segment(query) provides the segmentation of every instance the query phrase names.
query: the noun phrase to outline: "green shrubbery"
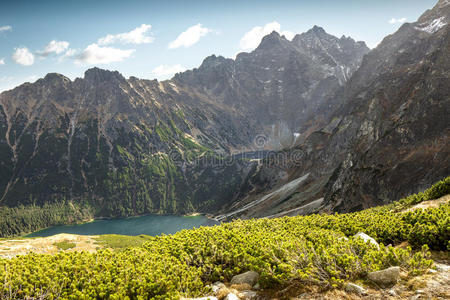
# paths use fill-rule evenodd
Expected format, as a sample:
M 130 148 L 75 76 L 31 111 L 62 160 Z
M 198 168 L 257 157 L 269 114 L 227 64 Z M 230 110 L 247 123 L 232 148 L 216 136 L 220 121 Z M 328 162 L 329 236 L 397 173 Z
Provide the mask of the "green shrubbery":
M 102 250 L 95 253 L 60 253 L 56 255 L 38 255 L 34 254 L 8 259 L 0 259 L 0 298 L 12 298 L 41 297 L 69 299 L 167 299 L 182 296 L 200 296 L 208 293 L 207 284 L 218 280 L 227 281 L 235 275 L 248 270 L 254 270 L 260 273 L 260 283 L 262 287 L 272 287 L 285 284 L 293 279 L 328 287 L 340 287 L 344 281 L 363 279 L 370 272 L 393 266 L 400 266 L 411 275 L 422 273 L 432 265 L 427 244 L 434 249 L 446 249 L 448 245 L 450 207 L 448 203 L 439 207 L 403 213 L 394 211 L 394 205 L 370 209 L 361 212 L 338 215 L 314 215 L 303 217 L 287 217 L 275 219 L 239 220 L 217 226 L 181 231 L 173 235 L 164 235 L 156 237 L 146 237 L 146 242 L 141 247 L 130 247 L 120 251 Z M 359 231 L 363 231 L 377 239 L 381 244 L 379 249 L 374 245 L 352 237 Z M 389 243 L 395 244 L 408 240 L 416 250 L 383 246 Z M 432 192 L 426 191 L 424 195 L 439 195 L 443 189 L 434 187 Z
M 407 239 L 410 244 L 418 248 L 420 245 L 427 244 L 430 248 L 438 250 L 450 250 L 450 205 L 446 204 L 439 207 L 440 208 L 423 210 L 419 209 L 414 211 L 405 213 L 402 217 L 403 221 L 412 226 L 408 233 Z
M 71 249 L 76 247 L 76 243 L 68 241 L 69 240 L 65 240 L 63 241 L 54 243 L 53 245 L 54 245 L 60 250 L 66 250 Z
M 406 207 L 417 204 L 424 201 L 436 199 L 448 194 L 450 194 L 450 176 L 449 176 L 435 184 L 424 192 L 420 192 L 416 194 L 413 194 L 394 203 L 394 206 L 396 210 L 404 209 Z
M 340 232 L 310 226 L 304 223 L 301 217 L 293 218 L 265 219 L 234 222 L 217 226 L 182 231 L 174 235 L 153 237 L 141 247 L 132 247 L 122 251 L 101 250 L 96 253 L 62 253 L 55 255 L 40 255 L 32 254 L 7 260 L 0 260 L 0 287 L 4 297 L 8 297 L 10 288 L 13 296 L 21 298 L 26 295 L 33 297 L 46 296 L 76 299 L 100 298 L 123 299 L 127 297 L 144 299 L 153 298 L 159 299 L 176 298 L 180 295 L 199 296 L 207 293 L 206 284 L 217 280 L 228 281 L 232 276 L 251 269 L 258 271 L 261 275 L 260 284 L 264 287 L 273 287 L 295 279 L 328 286 L 339 286 L 343 281 L 361 278 L 371 271 L 378 270 L 393 265 L 400 265 L 410 272 L 419 273 L 432 265 L 426 257 L 426 251 L 415 254 L 409 249 L 400 249 L 382 246 L 380 251 L 373 245 L 360 239 L 345 239 Z

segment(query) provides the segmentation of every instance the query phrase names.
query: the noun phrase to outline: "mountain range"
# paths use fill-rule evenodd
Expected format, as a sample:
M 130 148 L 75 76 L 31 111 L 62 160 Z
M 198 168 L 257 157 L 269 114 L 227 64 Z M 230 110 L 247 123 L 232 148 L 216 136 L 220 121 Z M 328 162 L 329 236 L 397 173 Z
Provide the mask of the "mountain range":
M 254 52 L 237 54 L 235 60 L 213 55 L 206 58 L 198 68 L 177 74 L 170 80 L 164 81 L 124 78 L 120 73 L 94 68 L 73 81 L 60 74 L 52 73 L 33 83 L 27 83 L 0 94 L 0 207 L 19 220 L 25 212 L 44 209 L 52 212 L 34 225 L 18 223 L 15 227 L 0 227 L 3 235 L 15 235 L 45 226 L 93 217 L 120 217 L 152 213 L 184 214 L 198 212 L 216 215 L 219 220 L 242 218 L 305 214 L 317 212 L 348 212 L 382 204 L 419 191 L 449 174 L 450 40 L 449 34 L 450 4 L 449 0 L 440 0 L 434 8 L 424 13 L 417 22 L 403 24 L 397 32 L 387 37 L 373 50 L 349 37 L 334 37 L 318 26 L 289 40 L 275 32 L 265 36 Z

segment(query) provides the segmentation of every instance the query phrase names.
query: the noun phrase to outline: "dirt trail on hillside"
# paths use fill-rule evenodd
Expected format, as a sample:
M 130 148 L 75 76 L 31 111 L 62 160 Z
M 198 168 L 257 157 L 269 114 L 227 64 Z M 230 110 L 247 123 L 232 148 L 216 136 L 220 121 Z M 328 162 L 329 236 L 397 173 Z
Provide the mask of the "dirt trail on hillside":
M 434 200 L 425 201 L 411 207 L 405 210 L 405 212 L 413 211 L 419 209 L 423 209 L 439 207 L 442 203 L 443 204 L 450 202 L 450 194 L 449 194 L 447 195 L 446 195 Z
M 19 255 L 24 255 L 30 252 L 45 254 L 54 254 L 61 250 L 54 243 L 67 242 L 75 243 L 75 247 L 65 250 L 66 251 L 86 251 L 93 252 L 102 247 L 96 243 L 96 238 L 99 236 L 90 236 L 70 234 L 58 234 L 53 236 L 45 237 L 18 239 L 13 239 L 0 241 L 0 257 L 9 258 Z

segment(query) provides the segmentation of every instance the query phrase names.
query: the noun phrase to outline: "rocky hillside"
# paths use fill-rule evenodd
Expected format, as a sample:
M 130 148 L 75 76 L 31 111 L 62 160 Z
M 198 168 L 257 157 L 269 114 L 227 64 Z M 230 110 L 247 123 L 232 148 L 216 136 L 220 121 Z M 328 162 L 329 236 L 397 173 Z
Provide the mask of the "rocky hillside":
M 317 26 L 289 40 L 275 32 L 267 35 L 252 53 L 239 53 L 235 59 L 212 56 L 205 59 L 200 67 L 177 75 L 171 80 L 162 82 L 123 77 L 118 73 L 95 68 L 73 81 L 59 74 L 50 74 L 32 84 L 28 83 L 0 95 L 0 215 L 17 221 L 5 234 L 15 234 L 54 224 L 72 222 L 99 216 L 126 216 L 149 213 L 186 213 L 195 211 L 220 215 L 217 219 L 305 214 L 321 211 L 354 211 L 385 203 L 422 189 L 449 174 L 449 77 L 449 42 L 450 2 L 441 0 L 434 8 L 424 13 L 417 22 L 404 24 L 396 33 L 385 38 L 377 48 L 371 51 L 364 44 L 347 37 L 336 38 Z
M 315 27 L 306 33 L 296 36 L 292 43 L 274 32 L 263 39 L 260 46 L 252 53 L 242 53 L 234 60 L 213 56 L 206 58 L 199 68 L 178 75 L 172 80 L 162 82 L 138 79 L 134 77 L 127 79 L 118 73 L 94 68 L 87 71 L 84 76 L 73 81 L 60 74 L 50 74 L 34 83 L 27 83 L 0 95 L 0 203 L 4 215 L 18 217 L 27 228 L 31 215 L 40 215 L 31 223 L 45 224 L 62 223 L 100 216 L 125 216 L 150 213 L 216 212 L 220 207 L 236 198 L 241 184 L 256 165 L 245 157 L 232 160 L 226 163 L 210 161 L 234 153 L 291 146 L 294 141 L 293 133 L 310 119 L 309 115 L 326 95 L 334 93 L 356 69 L 368 49 L 364 44 L 345 37 L 339 39 L 328 34 L 321 28 Z M 254 138 L 262 133 L 263 141 L 254 147 Z M 45 212 L 36 213 L 36 209 L 46 204 Z M 20 212 L 6 209 L 24 205 Z M 8 233 L 20 233 L 22 225 Z
M 336 144 L 347 147 L 344 160 L 335 171 L 327 187 L 326 199 L 328 208 L 332 210 L 349 211 L 360 209 L 369 205 L 378 205 L 419 190 L 450 173 L 450 125 L 449 121 L 450 107 L 450 1 L 442 0 L 432 9 L 421 16 L 417 22 L 404 24 L 396 33 L 385 38 L 381 44 L 365 58 L 362 65 L 339 97 L 345 98 L 345 104 L 336 116 L 342 120 L 333 138 Z M 347 144 L 342 142 L 352 138 L 351 143 Z
M 360 64 L 364 55 L 370 51 L 364 42 L 356 42 L 352 39 L 344 36 L 339 39 L 325 32 L 323 28 L 315 26 L 307 32 L 296 36 L 290 41 L 276 32 L 267 35 L 252 53 L 239 53 L 235 60 L 214 56 L 207 57 L 199 68 L 176 75 L 173 80 L 178 85 L 192 87 L 218 102 L 234 109 L 238 109 L 250 117 L 250 122 L 268 137 L 267 149 L 281 149 L 291 146 L 294 141 L 292 133 L 311 126 L 324 119 L 336 104 L 336 101 L 327 101 L 326 109 L 318 110 L 340 87 L 344 85 Z
M 122 216 L 146 213 L 182 213 L 205 209 L 212 209 L 221 201 L 228 200 L 233 185 L 240 182 L 240 178 L 244 173 L 238 162 L 213 170 L 198 163 L 187 166 L 188 162 L 204 157 L 228 153 L 231 149 L 244 147 L 251 138 L 249 126 L 243 116 L 188 89 L 179 90 L 173 82 L 162 83 L 134 78 L 126 79 L 118 73 L 94 68 L 87 71 L 84 78 L 73 81 L 59 74 L 50 74 L 32 84 L 28 83 L 0 95 L 0 206 L 39 205 L 68 201 L 94 208 L 94 215 L 113 216 Z M 215 186 L 213 191 L 207 186 Z
M 450 2 L 444 0 L 438 2 L 434 8 L 424 13 L 417 22 L 404 24 L 397 32 L 385 38 L 380 45 L 365 56 L 360 67 L 334 97 L 335 101 L 342 104 L 329 116 L 328 123 L 317 130 L 304 130 L 301 144 L 277 157 L 268 158 L 260 162 L 260 167 L 248 177 L 243 187 L 238 201 L 225 208 L 220 219 L 243 217 L 274 216 L 304 214 L 320 211 L 354 211 L 388 202 L 420 190 L 450 173 L 449 109 L 450 105 L 450 33 L 448 24 L 450 20 Z

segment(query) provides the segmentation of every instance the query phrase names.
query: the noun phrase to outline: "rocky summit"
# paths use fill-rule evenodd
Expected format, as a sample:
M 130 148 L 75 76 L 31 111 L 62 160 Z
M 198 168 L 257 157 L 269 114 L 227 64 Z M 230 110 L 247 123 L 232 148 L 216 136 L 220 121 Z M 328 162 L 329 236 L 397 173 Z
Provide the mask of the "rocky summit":
M 176 84 L 193 88 L 217 102 L 242 112 L 250 117 L 251 126 L 258 128 L 258 133 L 264 133 L 269 138 L 268 148 L 278 150 L 291 146 L 294 142 L 294 132 L 320 124 L 330 110 L 338 104 L 335 100 L 326 102 L 339 88 L 343 86 L 360 65 L 363 57 L 369 50 L 364 42 L 356 42 L 348 37 L 337 38 L 329 34 L 322 28 L 314 26 L 310 31 L 295 36 L 291 42 L 275 31 L 263 38 L 259 46 L 252 53 L 239 53 L 235 60 L 212 56 L 205 59 L 199 68 L 176 75 L 173 80 Z M 325 105 L 327 109 L 318 109 Z
M 422 190 L 428 185 L 448 175 L 450 163 L 449 117 L 450 99 L 449 71 L 450 35 L 449 31 L 450 5 L 447 1 L 439 1 L 434 8 L 424 13 L 417 22 L 403 24 L 397 32 L 387 37 L 374 49 L 364 56 L 361 65 L 344 85 L 327 101 L 334 101 L 337 105 L 323 126 L 309 127 L 300 133 L 297 145 L 278 156 L 272 156 L 261 162 L 261 167 L 249 176 L 242 187 L 239 200 L 226 207 L 221 218 L 295 215 L 323 211 L 350 212 L 385 203 Z M 319 109 L 326 110 L 326 104 Z M 311 31 L 322 32 L 317 28 Z
M 398 31 L 387 37 L 373 50 L 349 37 L 336 38 L 317 26 L 289 40 L 275 31 L 265 36 L 258 47 L 250 53 L 240 53 L 233 59 L 213 55 L 206 58 L 198 68 L 177 74 L 170 80 L 162 81 L 123 77 L 120 73 L 94 68 L 87 70 L 83 78 L 71 80 L 60 74 L 52 73 L 33 83 L 27 83 L 0 94 L 0 205 L 5 216 L 27 220 L 16 226 L 1 227 L 1 235 L 15 235 L 51 225 L 74 222 L 93 217 L 120 217 L 151 213 L 182 214 L 196 212 L 213 214 L 220 220 L 264 216 L 268 217 L 338 211 L 347 212 L 387 203 L 411 193 L 417 192 L 449 174 L 450 40 L 449 34 L 450 8 L 448 1 L 440 0 L 434 8 L 424 13 L 417 22 L 403 24 Z M 40 216 L 40 222 L 30 221 L 36 213 Z

